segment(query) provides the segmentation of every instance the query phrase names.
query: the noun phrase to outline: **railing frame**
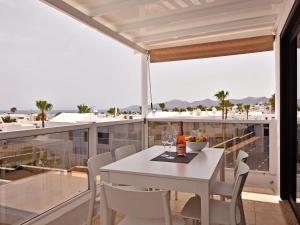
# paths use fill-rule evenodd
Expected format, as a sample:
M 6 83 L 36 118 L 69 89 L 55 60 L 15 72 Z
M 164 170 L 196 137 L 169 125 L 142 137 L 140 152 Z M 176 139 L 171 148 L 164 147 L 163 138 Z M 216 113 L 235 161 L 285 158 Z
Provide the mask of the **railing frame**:
M 267 120 L 234 120 L 230 119 L 226 120 L 206 119 L 202 119 L 190 117 L 167 117 L 153 118 L 154 117 L 146 119 L 149 122 L 184 122 L 188 123 L 199 122 L 208 123 L 241 124 L 269 124 L 269 171 L 263 171 L 251 170 L 247 180 L 247 184 L 251 186 L 255 186 L 267 188 L 272 188 L 277 195 L 278 192 L 278 182 L 279 176 L 277 170 L 278 163 L 279 161 L 278 157 L 277 138 L 277 119 Z M 233 173 L 233 169 L 229 168 L 225 168 L 225 176 L 227 181 L 232 181 Z
M 266 172 L 262 171 L 252 171 L 249 175 L 247 183 L 264 187 L 270 187 L 277 191 L 277 180 L 278 176 L 277 171 L 278 160 L 277 141 L 277 120 L 223 120 L 188 118 L 152 118 L 144 119 L 141 118 L 137 119 L 114 121 L 94 123 L 86 123 L 46 128 L 28 130 L 5 132 L 0 132 L 0 140 L 25 137 L 71 131 L 73 130 L 88 129 L 88 144 L 89 152 L 88 150 L 89 157 L 93 156 L 97 154 L 97 128 L 141 122 L 142 126 L 142 143 L 143 149 L 148 147 L 148 121 L 155 122 L 201 122 L 228 123 L 263 124 L 269 124 L 269 171 Z M 75 205 L 82 204 L 87 201 L 90 191 L 88 190 L 79 195 L 69 201 L 57 206 L 43 214 L 27 222 L 26 224 L 42 224 L 46 220 L 53 219 L 53 213 L 59 216 L 75 207 Z M 227 168 L 225 170 L 225 175 L 228 182 L 233 178 L 233 169 Z M 72 203 L 76 201 L 81 201 L 78 203 Z M 86 196 L 83 198 L 80 196 Z

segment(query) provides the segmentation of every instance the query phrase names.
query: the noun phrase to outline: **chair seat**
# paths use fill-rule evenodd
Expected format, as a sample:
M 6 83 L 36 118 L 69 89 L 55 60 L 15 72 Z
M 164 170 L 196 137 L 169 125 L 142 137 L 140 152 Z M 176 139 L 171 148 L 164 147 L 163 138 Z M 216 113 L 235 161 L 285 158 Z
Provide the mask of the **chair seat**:
M 227 197 L 232 197 L 232 195 L 234 188 L 234 184 L 222 182 L 215 182 L 211 190 L 211 194 L 215 195 L 219 195 Z
M 163 219 L 146 219 L 131 217 L 125 217 L 123 220 L 122 219 L 118 225 L 165 225 L 165 220 Z M 175 225 L 184 225 L 184 222 L 181 220 L 177 218 L 173 217 L 172 220 L 172 224 Z
M 123 185 L 125 186 L 121 185 L 118 185 L 119 188 L 124 190 L 135 191 L 147 191 L 147 189 L 145 188 L 134 186 L 127 186 Z
M 222 201 L 216 200 L 210 200 L 210 217 L 211 223 L 216 224 L 230 225 L 230 204 L 231 203 Z M 198 220 L 201 221 L 201 201 L 200 197 L 196 196 L 189 199 L 187 203 L 185 205 L 181 213 L 182 217 L 188 219 Z M 241 220 L 241 217 L 239 209 L 237 207 L 236 218 L 237 224 L 239 224 Z
M 133 186 L 126 186 L 118 185 L 119 188 L 124 190 L 139 191 L 146 191 L 147 189 L 145 188 Z M 100 192 L 97 191 L 95 200 L 96 202 L 100 202 Z

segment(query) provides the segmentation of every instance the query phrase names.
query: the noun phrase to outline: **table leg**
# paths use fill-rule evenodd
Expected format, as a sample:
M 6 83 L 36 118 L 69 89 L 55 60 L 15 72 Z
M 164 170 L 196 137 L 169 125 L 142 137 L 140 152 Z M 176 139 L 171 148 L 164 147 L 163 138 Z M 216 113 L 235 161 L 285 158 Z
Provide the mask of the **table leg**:
M 100 196 L 100 224 L 103 225 L 112 225 L 113 223 L 113 211 L 108 209 L 107 211 L 104 204 L 104 201 L 102 201 L 102 196 Z M 107 172 L 101 172 L 100 178 L 102 182 L 103 181 L 109 183 L 109 176 Z
M 225 151 L 224 154 L 221 160 L 222 160 L 221 166 L 220 169 L 220 181 L 224 182 L 225 180 Z
M 207 187 L 200 193 L 199 194 L 201 198 L 201 225 L 210 225 L 210 200 L 209 191 L 209 187 L 207 184 Z

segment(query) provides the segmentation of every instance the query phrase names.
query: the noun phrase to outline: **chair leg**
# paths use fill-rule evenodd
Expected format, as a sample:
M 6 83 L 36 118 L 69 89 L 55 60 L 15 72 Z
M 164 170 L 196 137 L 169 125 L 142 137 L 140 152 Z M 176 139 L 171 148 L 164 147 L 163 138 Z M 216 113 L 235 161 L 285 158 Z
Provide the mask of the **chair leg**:
M 175 191 L 175 200 L 178 200 L 178 193 L 179 192 Z
M 113 210 L 111 210 L 111 223 L 109 224 L 115 224 L 116 216 L 117 212 Z
M 240 196 L 238 200 L 238 202 L 241 218 L 241 223 L 239 224 L 243 225 L 246 225 L 245 216 L 244 211 L 243 204 L 241 196 Z
M 188 225 L 188 219 L 184 218 L 183 219 L 184 225 Z

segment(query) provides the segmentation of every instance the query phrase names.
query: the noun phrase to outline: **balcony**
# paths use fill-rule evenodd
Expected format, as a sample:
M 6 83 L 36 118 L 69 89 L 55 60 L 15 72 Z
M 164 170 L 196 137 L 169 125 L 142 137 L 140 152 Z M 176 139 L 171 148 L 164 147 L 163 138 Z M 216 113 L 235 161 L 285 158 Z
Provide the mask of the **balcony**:
M 113 152 L 118 147 L 129 144 L 134 144 L 138 150 L 142 150 L 144 145 L 148 142 L 148 146 L 161 145 L 161 130 L 171 126 L 175 129 L 179 129 L 179 121 L 183 121 L 185 135 L 193 130 L 200 129 L 208 135 L 210 147 L 225 148 L 225 181 L 231 181 L 233 174 L 233 160 L 240 148 L 250 154 L 248 162 L 251 170 L 243 196 L 246 203 L 246 213 L 249 224 L 262 224 L 253 220 L 257 214 L 257 221 L 271 221 L 275 218 L 264 217 L 261 212 L 263 205 L 273 207 L 270 215 L 275 214 L 281 222 L 287 219 L 283 215 L 286 209 L 279 204 L 276 173 L 276 148 L 272 147 L 276 144 L 276 120 L 232 120 L 222 121 L 214 119 L 208 120 L 189 118 L 152 118 L 147 119 L 148 136 L 145 136 L 145 125 L 142 119 L 125 120 L 56 127 L 23 131 L 1 133 L 1 155 L 0 159 L 1 173 L 1 184 L 0 189 L 1 197 L 1 223 L 12 224 L 20 224 L 40 217 L 58 207 L 65 206 L 68 202 L 82 199 L 81 206 L 89 202 L 84 198 L 88 192 L 87 169 L 86 165 L 88 157 L 106 152 Z M 172 208 L 178 213 L 188 195 L 184 193 L 179 193 L 179 201 L 172 200 Z M 88 212 L 82 209 L 83 214 Z M 95 221 L 99 220 L 96 215 Z
M 239 150 L 243 150 L 249 154 L 249 162 L 250 172 L 242 196 L 248 225 L 289 225 L 296 224 L 296 211 L 297 175 L 293 168 L 297 163 L 295 159 L 296 154 L 292 154 L 297 148 L 294 138 L 296 130 L 291 131 L 297 123 L 292 106 L 297 106 L 289 99 L 296 99 L 296 92 L 293 87 L 297 80 L 285 79 L 284 75 L 294 72 L 291 68 L 280 69 L 288 66 L 293 67 L 289 62 L 295 62 L 294 58 L 284 63 L 285 56 L 289 56 L 290 50 L 286 43 L 293 43 L 293 47 L 297 46 L 295 40 L 290 41 L 290 34 L 284 35 L 287 29 L 294 32 L 295 28 L 284 25 L 295 20 L 288 20 L 289 13 L 297 15 L 299 4 L 292 0 L 255 0 L 239 1 L 235 0 L 179 1 L 144 0 L 138 1 L 117 1 L 42 0 L 50 5 L 83 23 L 107 35 L 131 48 L 141 56 L 141 118 L 135 119 L 117 120 L 60 125 L 56 123 L 46 128 L 4 132 L 0 132 L 0 224 L 86 224 L 88 208 L 91 195 L 87 172 L 87 162 L 90 157 L 107 152 L 115 153 L 116 148 L 132 143 L 138 151 L 161 144 L 161 130 L 173 128 L 179 130 L 179 124 L 183 122 L 183 130 L 186 135 L 197 128 L 209 136 L 209 147 L 224 150 L 224 162 L 219 176 L 227 182 L 233 182 L 234 161 Z M 263 120 L 252 120 L 238 119 L 222 120 L 214 118 L 185 117 L 175 116 L 167 117 L 149 116 L 150 63 L 206 58 L 269 51 L 275 49 L 276 109 L 274 118 Z M 183 205 L 191 195 L 180 191 L 178 200 L 171 199 L 172 211 L 177 217 Z M 99 215 L 94 215 L 94 224 L 99 224 Z M 203 224 L 209 224 L 209 212 L 207 217 Z M 118 214 L 118 221 L 124 217 Z

